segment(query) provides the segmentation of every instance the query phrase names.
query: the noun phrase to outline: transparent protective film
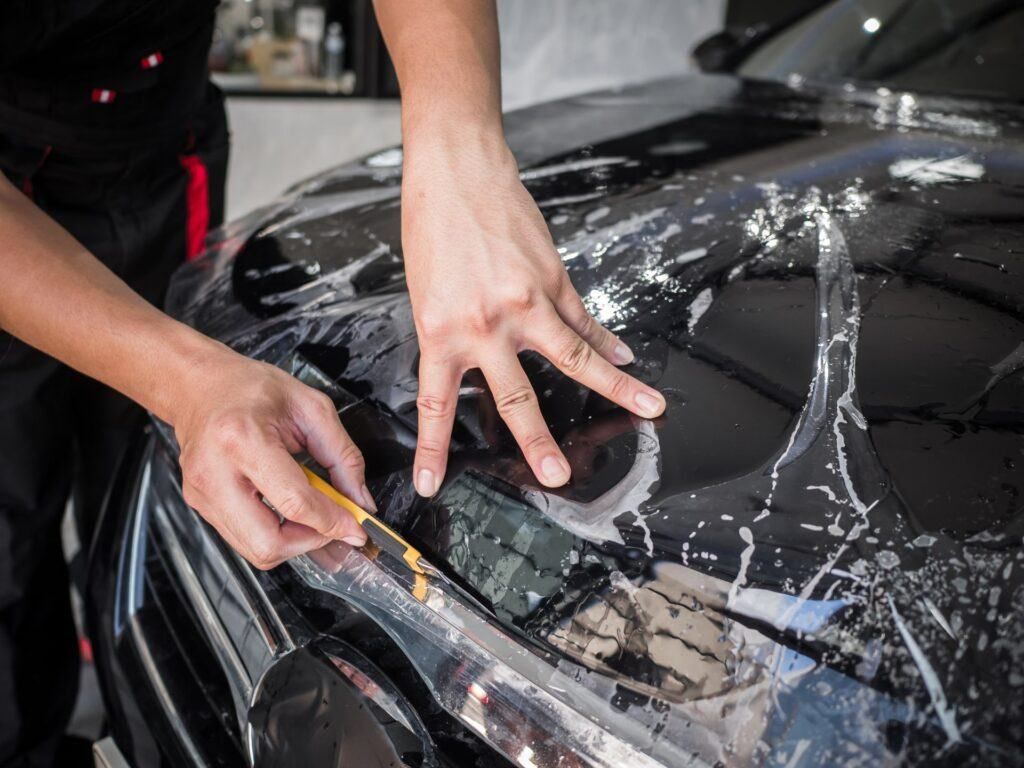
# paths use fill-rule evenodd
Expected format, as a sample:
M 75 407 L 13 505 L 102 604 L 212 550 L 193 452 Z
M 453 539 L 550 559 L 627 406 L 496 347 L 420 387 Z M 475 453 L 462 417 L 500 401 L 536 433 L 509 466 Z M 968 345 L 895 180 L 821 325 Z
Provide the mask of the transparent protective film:
M 209 254 L 176 274 L 167 305 L 173 315 L 244 354 L 278 366 L 329 395 L 366 462 L 367 481 L 384 521 L 453 581 L 422 582 L 356 552 L 296 563 L 306 581 L 367 613 L 400 643 L 446 708 L 522 765 L 622 763 L 768 765 L 1023 763 L 1024 649 L 1024 473 L 1024 304 L 1021 109 L 850 86 L 830 89 L 698 76 L 539 106 L 508 118 L 509 141 L 574 287 L 595 319 L 623 338 L 637 354 L 629 372 L 664 392 L 669 407 L 655 422 L 637 419 L 573 382 L 539 354 L 520 356 L 549 429 L 570 463 L 573 480 L 561 489 L 540 488 L 503 423 L 484 379 L 470 372 L 459 390 L 446 481 L 431 500 L 418 498 L 411 484 L 416 444 L 419 352 L 402 259 L 398 148 L 327 173 L 211 237 Z
M 657 766 L 669 764 L 644 754 L 605 728 L 617 718 L 607 702 L 583 689 L 563 671 L 551 666 L 462 603 L 442 581 L 392 569 L 383 559 L 374 560 L 340 541 L 290 562 L 308 585 L 334 593 L 373 618 L 403 649 L 442 706 L 517 764 L 525 767 L 558 766 Z M 572 705 L 557 696 L 572 690 Z

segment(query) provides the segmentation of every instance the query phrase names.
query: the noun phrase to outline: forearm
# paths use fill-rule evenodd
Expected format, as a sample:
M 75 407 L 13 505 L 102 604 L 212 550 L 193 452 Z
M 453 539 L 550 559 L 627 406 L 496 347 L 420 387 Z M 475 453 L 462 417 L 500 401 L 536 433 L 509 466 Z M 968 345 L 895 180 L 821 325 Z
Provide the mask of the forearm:
M 402 91 L 402 132 L 407 158 L 425 154 L 427 148 L 443 144 L 450 146 L 504 148 L 501 121 L 500 61 L 497 17 L 494 0 L 432 0 L 428 2 L 410 2 L 406 0 L 374 0 L 381 28 L 396 68 Z
M 494 0 L 374 0 L 378 18 L 402 87 L 403 168 L 402 191 L 402 243 L 405 271 L 420 348 L 417 402 L 418 434 L 413 479 L 420 495 L 434 496 L 444 478 L 461 379 L 467 370 L 480 369 L 493 396 L 495 407 L 521 448 L 536 477 L 554 488 L 568 481 L 571 469 L 544 420 L 535 392 L 517 356 L 524 350 L 538 351 L 575 380 L 640 416 L 653 419 L 665 409 L 664 399 L 657 392 L 615 367 L 634 360 L 630 348 L 592 318 L 570 280 L 540 210 L 523 184 L 502 130 L 497 16 Z
M 224 354 L 229 350 L 168 317 L 140 297 L 0 175 L 0 308 L 0 327 L 12 335 L 117 390 L 170 422 L 177 397 L 176 388 L 196 376 L 195 368 Z

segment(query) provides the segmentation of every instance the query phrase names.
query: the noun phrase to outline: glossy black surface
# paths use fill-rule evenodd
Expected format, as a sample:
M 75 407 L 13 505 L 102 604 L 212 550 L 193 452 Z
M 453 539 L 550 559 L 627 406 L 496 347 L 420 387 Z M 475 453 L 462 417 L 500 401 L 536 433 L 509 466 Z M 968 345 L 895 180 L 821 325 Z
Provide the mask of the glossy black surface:
M 1014 765 L 1024 761 L 1024 147 L 1018 108 L 844 88 L 812 91 L 722 77 L 696 77 L 546 105 L 510 116 L 508 130 L 527 185 L 543 211 L 574 283 L 595 316 L 622 336 L 638 354 L 631 372 L 665 392 L 669 411 L 655 423 L 638 420 L 576 386 L 535 355 L 524 358 L 549 423 L 574 468 L 571 485 L 554 493 L 537 488 L 480 380 L 464 381 L 448 479 L 434 502 L 416 499 L 408 477 L 414 443 L 417 348 L 401 271 L 397 152 L 383 153 L 303 186 L 297 197 L 228 229 L 210 257 L 178 275 L 171 311 L 246 353 L 283 365 L 336 397 L 344 423 L 366 454 L 370 482 L 384 515 L 538 651 L 575 660 L 620 681 L 614 706 L 646 712 L 670 702 L 722 734 L 700 757 L 732 763 L 873 764 L 878 760 Z
M 304 647 L 292 653 L 271 668 L 262 680 L 250 717 L 255 737 L 254 764 L 267 767 L 318 766 L 333 768 L 363 768 L 367 766 L 399 766 L 420 764 L 422 747 L 418 738 L 368 699 L 364 690 L 376 685 L 369 677 L 359 675 L 357 684 L 340 674 L 328 657 Z
M 927 93 L 969 95 L 1020 102 L 1024 95 L 1019 76 L 1019 45 L 1024 28 L 1024 6 L 1014 0 L 859 0 L 830 0 L 776 32 L 753 37 L 743 36 L 733 46 L 743 56 L 737 71 L 743 76 L 784 81 L 792 78 L 817 82 L 851 81 Z
M 140 474 L 150 437 L 148 432 L 140 432 L 128 447 L 95 530 L 89 558 L 88 590 L 84 596 L 88 633 L 92 646 L 106 713 L 106 727 L 130 765 L 140 768 L 198 765 L 221 768 L 237 768 L 246 764 L 241 736 L 232 722 L 231 702 L 222 670 L 203 636 L 194 612 L 196 607 L 184 598 L 167 562 L 166 542 L 148 532 L 143 521 L 141 539 L 147 543 L 141 577 L 133 585 L 139 606 L 130 616 L 124 607 L 131 534 L 140 519 L 138 505 Z
M 110 729 L 119 749 L 134 768 L 175 767 L 224 768 L 307 765 L 362 768 L 369 765 L 414 768 L 499 768 L 505 764 L 481 741 L 435 704 L 405 656 L 376 624 L 339 601 L 307 587 L 288 569 L 253 573 L 182 500 L 175 464 L 150 428 L 131 447 L 100 519 L 92 548 L 86 608 Z

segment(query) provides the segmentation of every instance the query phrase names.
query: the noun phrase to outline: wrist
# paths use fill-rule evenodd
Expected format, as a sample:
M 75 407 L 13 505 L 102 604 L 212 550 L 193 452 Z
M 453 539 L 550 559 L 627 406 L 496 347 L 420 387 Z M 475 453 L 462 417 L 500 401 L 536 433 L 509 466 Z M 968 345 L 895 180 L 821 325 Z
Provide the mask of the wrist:
M 195 408 L 197 398 L 208 399 L 213 376 L 240 360 L 240 355 L 224 345 L 175 320 L 168 320 L 169 328 L 161 335 L 165 342 L 164 353 L 156 365 L 158 371 L 148 396 L 134 398 L 161 419 L 175 427 Z
M 415 171 L 423 167 L 434 169 L 441 163 L 445 168 L 480 167 L 492 171 L 505 168 L 515 168 L 515 161 L 505 139 L 500 119 L 494 120 L 479 118 L 472 120 L 453 119 L 449 116 L 420 118 L 412 117 L 403 120 L 403 148 L 405 171 Z

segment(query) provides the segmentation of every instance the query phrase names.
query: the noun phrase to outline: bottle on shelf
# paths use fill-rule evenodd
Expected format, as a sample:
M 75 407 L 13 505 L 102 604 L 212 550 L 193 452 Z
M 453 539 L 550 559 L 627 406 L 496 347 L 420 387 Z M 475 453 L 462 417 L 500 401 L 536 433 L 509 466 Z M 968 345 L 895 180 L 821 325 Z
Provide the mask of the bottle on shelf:
M 340 81 L 342 75 L 344 59 L 345 40 L 341 24 L 335 21 L 328 25 L 324 46 L 324 60 L 323 75 L 324 79 L 337 83 Z

